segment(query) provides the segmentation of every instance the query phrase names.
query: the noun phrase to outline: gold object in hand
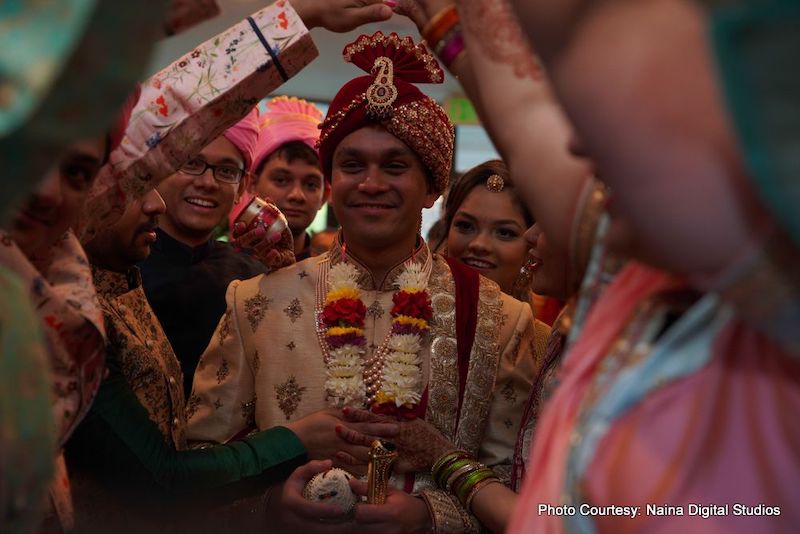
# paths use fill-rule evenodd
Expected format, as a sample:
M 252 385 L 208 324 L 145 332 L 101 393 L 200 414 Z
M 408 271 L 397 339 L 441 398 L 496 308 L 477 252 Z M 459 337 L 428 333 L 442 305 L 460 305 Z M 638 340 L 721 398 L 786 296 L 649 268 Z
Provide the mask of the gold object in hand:
M 376 440 L 372 443 L 369 454 L 368 475 L 368 487 L 367 502 L 370 504 L 384 504 L 386 500 L 388 483 L 390 477 L 393 464 L 398 456 L 397 446 L 392 442 L 381 440 Z

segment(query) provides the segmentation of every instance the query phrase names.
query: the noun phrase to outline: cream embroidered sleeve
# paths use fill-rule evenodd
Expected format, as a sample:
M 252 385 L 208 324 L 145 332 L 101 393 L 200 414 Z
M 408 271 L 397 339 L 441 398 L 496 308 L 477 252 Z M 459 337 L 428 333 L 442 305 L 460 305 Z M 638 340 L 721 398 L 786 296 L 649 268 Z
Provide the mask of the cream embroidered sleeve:
M 500 332 L 497 348 L 501 351 L 484 440 L 480 444 L 479 460 L 492 468 L 505 484 L 509 484 L 511 464 L 517 433 L 522 419 L 524 407 L 532 384 L 536 366 L 543 356 L 549 329 L 546 325 L 534 319 L 529 306 L 519 302 L 506 295 L 502 295 L 504 320 L 498 325 Z M 433 521 L 433 531 L 439 534 L 481 532 L 481 526 L 477 519 L 463 508 L 456 497 L 440 489 L 428 488 L 420 493 L 427 505 Z
M 525 404 L 532 386 L 535 368 L 543 353 L 549 329 L 544 324 L 534 320 L 529 304 L 518 302 L 504 295 L 504 310 L 508 317 L 503 326 L 498 348 L 501 351 L 486 431 L 480 450 L 479 459 L 492 468 L 506 484 L 510 478 L 510 469 L 517 433 L 522 420 Z
M 237 308 L 242 297 L 238 294 L 241 282 L 237 280 L 231 283 L 226 294 L 227 309 L 198 365 L 194 378 L 192 394 L 187 405 L 187 437 L 189 441 L 224 443 L 251 427 L 255 403 L 254 376 L 251 364 L 246 358 L 239 324 L 241 320 Z

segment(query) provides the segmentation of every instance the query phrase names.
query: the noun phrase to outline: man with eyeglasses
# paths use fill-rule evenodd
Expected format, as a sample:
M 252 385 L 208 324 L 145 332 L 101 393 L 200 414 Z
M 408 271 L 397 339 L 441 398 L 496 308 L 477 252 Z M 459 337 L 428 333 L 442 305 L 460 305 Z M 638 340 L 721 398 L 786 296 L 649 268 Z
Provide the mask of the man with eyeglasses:
M 258 115 L 255 110 L 210 143 L 197 155 L 159 185 L 158 190 L 166 203 L 166 213 L 160 218 L 156 241 L 153 245 L 151 255 L 140 265 L 145 293 L 173 348 L 182 368 L 186 394 L 191 391 L 192 379 L 199 357 L 207 345 L 225 309 L 225 294 L 228 284 L 235 279 L 246 279 L 267 272 L 268 268 L 255 258 L 238 252 L 232 245 L 214 239 L 215 228 L 225 219 L 245 188 L 245 176 L 252 164 L 259 132 Z

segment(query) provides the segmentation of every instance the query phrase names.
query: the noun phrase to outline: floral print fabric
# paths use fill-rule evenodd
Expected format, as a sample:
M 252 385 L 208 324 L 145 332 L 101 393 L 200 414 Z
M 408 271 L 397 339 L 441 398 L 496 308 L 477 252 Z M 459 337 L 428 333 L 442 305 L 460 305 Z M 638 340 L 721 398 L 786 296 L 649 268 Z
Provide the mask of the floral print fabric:
M 86 216 L 80 229 L 90 237 L 96 228 L 116 220 L 129 196 L 137 197 L 177 170 L 185 161 L 249 112 L 260 100 L 309 63 L 318 54 L 309 33 L 288 1 L 280 0 L 202 44 L 144 82 L 140 98 L 134 110 L 120 146 L 111 154 L 109 164 L 102 169 L 87 205 Z
M 0 264 L 13 271 L 23 279 L 32 305 L 36 311 L 47 342 L 53 377 L 53 406 L 60 444 L 64 443 L 72 431 L 88 410 L 102 378 L 105 334 L 102 317 L 86 255 L 74 235 L 69 231 L 54 245 L 47 258 L 36 258 L 32 263 L 6 233 L 0 233 Z

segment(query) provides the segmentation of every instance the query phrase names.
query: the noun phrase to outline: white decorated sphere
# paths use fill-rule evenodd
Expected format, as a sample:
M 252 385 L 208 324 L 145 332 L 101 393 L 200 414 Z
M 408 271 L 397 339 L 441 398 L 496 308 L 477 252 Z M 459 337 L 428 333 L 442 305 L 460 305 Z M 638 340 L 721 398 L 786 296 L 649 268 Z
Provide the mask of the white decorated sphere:
M 303 491 L 303 495 L 306 499 L 317 502 L 322 502 L 334 504 L 341 509 L 342 513 L 350 511 L 358 499 L 350 487 L 349 480 L 354 477 L 345 470 L 338 468 L 333 468 L 316 475 L 306 484 Z

